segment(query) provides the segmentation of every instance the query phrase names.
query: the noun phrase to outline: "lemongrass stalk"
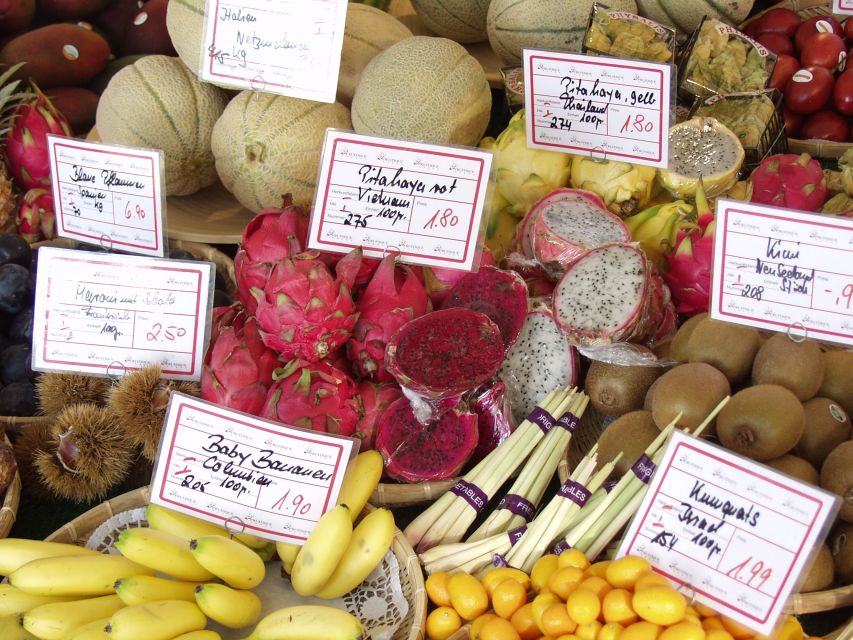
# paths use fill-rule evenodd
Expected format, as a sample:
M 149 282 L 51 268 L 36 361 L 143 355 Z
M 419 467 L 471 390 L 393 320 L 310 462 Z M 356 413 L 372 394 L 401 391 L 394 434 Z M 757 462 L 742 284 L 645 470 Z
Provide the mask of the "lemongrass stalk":
M 466 542 L 453 543 L 438 545 L 418 555 L 424 567 L 442 566 L 446 564 L 457 566 L 484 553 L 490 553 L 498 544 L 498 539 L 507 538 L 506 534 L 498 534 L 474 543 Z
M 694 437 L 700 437 L 704 430 L 730 400 L 730 396 L 726 396 L 705 418 L 691 433 Z
M 635 514 L 640 506 L 648 488 L 646 484 L 643 487 L 637 490 L 624 506 L 609 522 L 604 520 L 605 526 L 603 530 L 591 546 L 585 549 L 581 549 L 588 558 L 592 559 L 596 558 L 599 554 L 631 519 Z

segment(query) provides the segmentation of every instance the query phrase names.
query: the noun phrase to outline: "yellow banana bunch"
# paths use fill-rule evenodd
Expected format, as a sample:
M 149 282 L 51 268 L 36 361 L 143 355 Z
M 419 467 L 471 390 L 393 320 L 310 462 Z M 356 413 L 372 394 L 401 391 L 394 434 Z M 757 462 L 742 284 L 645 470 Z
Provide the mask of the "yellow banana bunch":
M 282 568 L 289 576 L 292 572 L 292 569 L 299 552 L 302 546 L 291 543 L 281 542 L 276 542 L 276 548 L 278 555 L 282 562 Z
M 346 551 L 353 532 L 352 521 L 348 507 L 342 504 L 334 507 L 322 515 L 299 552 L 294 563 L 291 574 L 291 582 L 294 589 L 299 595 L 310 596 L 318 592 L 328 580 Z
M 229 538 L 218 535 L 210 535 L 198 538 L 190 542 L 190 548 L 193 556 L 198 563 L 208 571 L 236 589 L 249 589 L 257 586 L 263 581 L 265 574 L 265 568 L 264 561 L 251 549 L 240 543 Z
M 354 529 L 349 543 L 340 561 L 324 585 L 315 595 L 321 598 L 330 599 L 342 596 L 361 584 L 381 561 L 391 546 L 395 531 L 394 515 L 387 509 L 379 508 L 365 516 Z
M 265 547 L 261 548 L 253 549 L 253 550 L 261 559 L 264 562 L 270 561 L 276 554 L 276 544 L 273 542 L 269 542 Z
M 126 605 L 130 606 L 162 600 L 185 600 L 189 602 L 195 602 L 195 589 L 202 583 L 166 579 L 154 576 L 132 576 L 118 580 L 113 587 L 117 595 Z
M 154 570 L 118 555 L 100 554 L 86 555 L 51 557 L 34 560 L 17 569 L 8 576 L 9 583 L 21 590 L 34 595 L 53 596 L 72 596 L 83 597 L 114 594 L 113 586 L 117 580 L 134 575 L 153 575 Z
M 239 590 L 217 583 L 210 583 L 199 586 L 195 591 L 195 600 L 202 612 L 212 620 L 229 628 L 236 629 L 246 627 L 257 623 L 260 617 L 262 604 L 261 600 L 254 592 L 247 590 Z
M 77 628 L 85 624 L 111 616 L 125 606 L 121 599 L 113 595 L 66 602 L 49 603 L 35 607 L 23 615 L 23 628 L 42 640 L 62 640 Z
M 192 631 L 202 630 L 208 621 L 197 605 L 183 600 L 163 600 L 123 608 L 112 615 L 107 626 L 107 631 L 111 640 L 171 640 L 177 636 Z
M 0 617 L 0 637 L 4 640 L 40 640 L 24 629 L 21 623 L 21 615 L 13 614 Z
M 0 618 L 13 614 L 18 614 L 23 613 L 36 606 L 52 602 L 60 602 L 76 599 L 72 596 L 44 596 L 29 594 L 7 583 L 2 583 L 0 586 Z
M 171 640 L 222 640 L 220 634 L 211 630 L 198 630 L 179 635 Z
M 231 535 L 224 527 L 154 504 L 148 504 L 146 511 L 146 517 L 149 527 L 172 534 L 185 539 L 187 542 L 206 535 L 230 536 Z M 241 533 L 232 536 L 249 547 L 257 549 L 262 548 L 267 545 L 268 541 L 250 534 Z
M 384 465 L 382 456 L 377 450 L 370 450 L 359 453 L 356 457 L 347 467 L 336 504 L 344 504 L 349 507 L 351 519 L 355 521 L 379 483 Z
M 110 640 L 110 635 L 104 630 L 109 621 L 109 617 L 90 622 L 81 626 L 76 629 L 69 635 L 64 638 L 64 640 Z
M 114 546 L 122 555 L 130 560 L 185 581 L 204 581 L 213 579 L 214 575 L 199 564 L 194 557 L 186 541 L 175 535 L 146 527 L 140 527 L 123 530 L 120 534 Z
M 348 612 L 332 607 L 313 605 L 299 605 L 280 609 L 269 614 L 260 621 L 253 631 L 245 640 L 364 640 L 364 630 L 358 619 Z
M 71 544 L 16 538 L 0 539 L 0 575 L 7 576 L 18 568 L 31 561 L 42 558 L 75 555 L 94 555 L 98 553 L 84 547 Z

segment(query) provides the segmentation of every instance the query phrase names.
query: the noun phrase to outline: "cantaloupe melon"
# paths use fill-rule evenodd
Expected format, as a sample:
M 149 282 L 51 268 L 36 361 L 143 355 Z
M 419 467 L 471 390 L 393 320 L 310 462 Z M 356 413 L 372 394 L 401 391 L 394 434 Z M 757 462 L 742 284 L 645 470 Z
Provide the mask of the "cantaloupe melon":
M 221 89 L 199 81 L 178 58 L 159 55 L 144 56 L 114 75 L 101 96 L 96 113 L 96 126 L 102 140 L 107 143 L 161 149 L 165 156 L 166 195 L 189 195 L 216 181 L 216 174 L 210 140 L 213 126 L 222 113 L 227 103 L 227 96 Z
M 200 70 L 200 59 L 202 51 L 202 43 L 204 22 L 205 0 L 170 0 L 167 7 L 166 26 L 174 47 L 180 58 L 194 74 L 198 74 Z
M 364 70 L 352 103 L 352 124 L 358 133 L 434 143 L 476 146 L 488 126 L 491 110 L 491 91 L 482 66 L 459 44 L 446 38 L 415 36 L 396 43 L 374 58 Z
M 529 48 L 563 51 L 580 51 L 583 37 L 587 28 L 590 13 L 594 0 L 492 0 L 487 15 L 487 27 L 489 42 L 494 52 L 507 64 L 516 64 L 521 61 L 522 49 Z M 610 9 L 637 12 L 636 0 L 609 0 L 605 3 Z M 677 0 L 688 4 L 694 0 Z
M 414 34 L 396 18 L 385 12 L 370 6 L 356 3 L 348 4 L 345 24 L 337 91 L 337 100 L 346 105 L 351 105 L 353 95 L 363 70 L 373 57 L 397 42 Z
M 410 0 L 417 14 L 425 26 L 439 36 L 448 38 L 461 43 L 471 43 L 485 41 L 487 37 L 486 24 L 486 17 L 489 5 L 489 0 Z
M 291 193 L 294 203 L 304 206 L 312 204 L 326 128 L 351 129 L 349 109 L 340 103 L 323 103 L 266 93 L 243 91 L 231 100 L 213 130 L 211 144 L 216 163 L 216 169 L 224 185 L 244 207 L 256 212 L 266 207 L 280 206 L 282 195 Z
M 689 37 L 701 21 L 705 14 L 737 27 L 749 14 L 753 5 L 753 0 L 636 0 L 638 8 L 640 14 L 662 24 L 674 26 L 678 31 L 681 38 Z

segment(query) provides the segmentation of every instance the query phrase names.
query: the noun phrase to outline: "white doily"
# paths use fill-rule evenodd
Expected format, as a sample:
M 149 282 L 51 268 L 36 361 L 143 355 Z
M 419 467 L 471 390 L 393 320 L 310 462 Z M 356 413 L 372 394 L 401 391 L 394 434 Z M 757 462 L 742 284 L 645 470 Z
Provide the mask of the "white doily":
M 292 590 L 289 579 L 281 576 L 279 561 L 267 563 L 267 572 L 264 582 L 253 591 L 263 600 L 262 617 L 277 609 L 297 604 L 321 604 L 348 610 L 362 622 L 368 639 L 375 640 L 405 640 L 413 623 L 414 607 L 411 601 L 414 596 L 411 581 L 401 581 L 399 564 L 395 555 L 390 550 L 381 563 L 358 588 L 339 599 L 331 600 L 300 596 Z M 144 507 L 115 514 L 92 532 L 85 546 L 100 552 L 117 553 L 113 546 L 121 531 L 129 528 L 147 526 Z M 218 631 L 224 640 L 237 640 L 246 636 L 245 630 L 232 630 L 210 622 L 208 628 Z

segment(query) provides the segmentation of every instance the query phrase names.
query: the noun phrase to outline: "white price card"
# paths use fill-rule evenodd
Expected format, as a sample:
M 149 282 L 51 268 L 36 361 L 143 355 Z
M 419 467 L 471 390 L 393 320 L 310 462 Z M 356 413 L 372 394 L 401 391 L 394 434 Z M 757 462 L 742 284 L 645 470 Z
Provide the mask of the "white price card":
M 162 257 L 166 255 L 164 172 L 161 151 L 98 143 L 64 137 L 49 135 L 47 139 L 52 179 L 52 188 L 59 236 L 137 254 Z
M 683 587 L 682 591 L 708 606 L 759 633 L 768 636 L 779 621 L 784 606 L 815 546 L 822 542 L 841 502 L 837 496 L 707 442 L 676 430 L 670 441 L 642 502 L 623 539 L 618 555 L 639 555 L 645 557 L 657 572 Z
M 211 314 L 213 278 L 213 264 L 208 262 L 165 260 L 145 257 L 41 247 L 38 251 L 38 262 L 34 316 L 32 367 L 37 370 L 72 371 L 95 375 L 117 375 L 153 364 L 161 366 L 163 377 L 199 381 Z
M 668 64 L 540 50 L 524 49 L 523 54 L 527 140 L 529 147 L 599 157 L 664 168 L 668 166 L 668 133 L 670 121 L 672 67 Z
M 398 141 L 329 129 L 326 135 L 307 246 L 324 251 L 346 252 L 361 245 L 366 256 L 380 258 L 389 252 L 397 252 L 404 262 L 470 271 L 476 267 L 475 260 L 486 192 L 490 173 L 492 153 L 476 149 Z
M 717 200 L 711 304 L 711 318 L 827 341 L 853 344 L 853 220 L 837 216 L 821 215 L 735 201 Z
M 151 488 L 151 502 L 228 527 L 268 539 L 302 544 L 322 514 L 335 504 L 355 441 L 351 439 L 287 426 L 237 412 L 182 394 L 174 393 L 170 399 Z
M 832 13 L 836 14 L 849 15 L 853 15 L 853 0 L 833 0 L 832 9 Z
M 285 95 L 304 99 L 331 103 L 335 101 L 347 6 L 346 0 L 206 0 L 205 33 L 202 46 L 200 76 L 202 80 L 223 86 Z

